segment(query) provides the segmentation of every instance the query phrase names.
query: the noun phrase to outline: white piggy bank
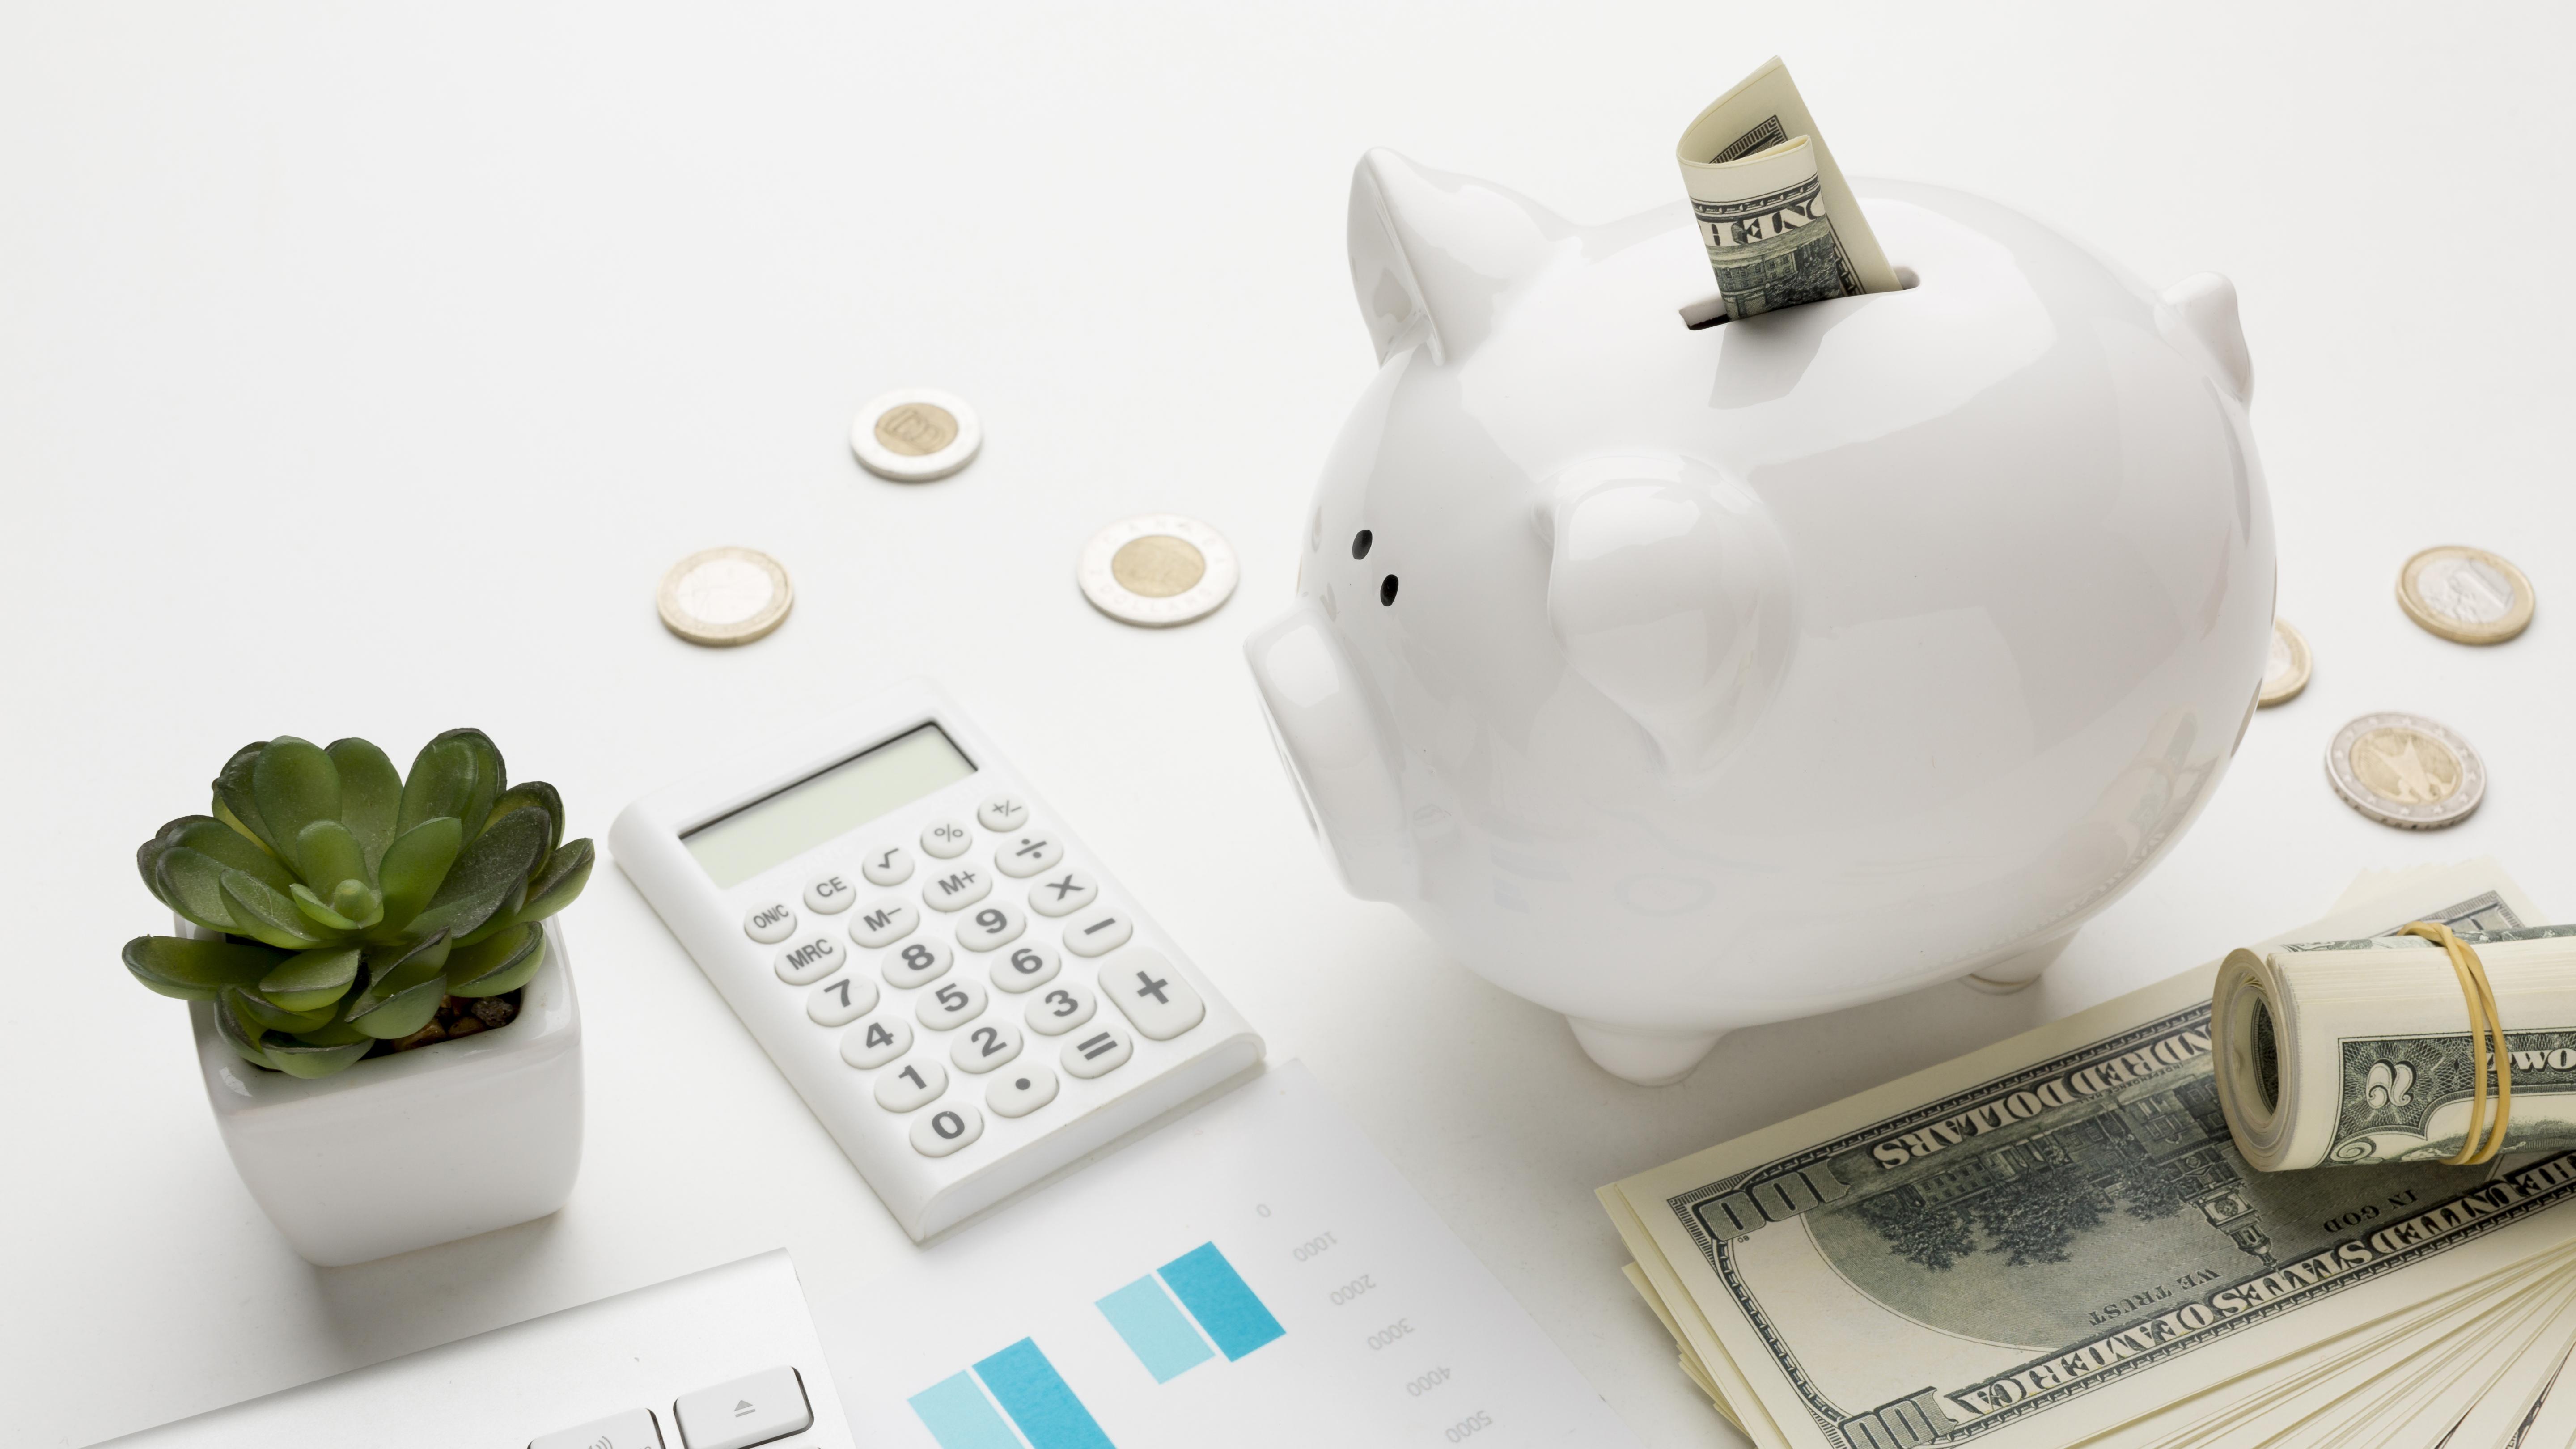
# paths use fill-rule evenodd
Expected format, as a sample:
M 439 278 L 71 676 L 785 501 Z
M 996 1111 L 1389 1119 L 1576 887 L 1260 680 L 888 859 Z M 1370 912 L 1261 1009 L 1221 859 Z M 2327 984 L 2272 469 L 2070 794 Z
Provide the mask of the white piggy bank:
M 1452 955 L 1507 989 L 1564 1014 L 1596 1063 L 1636 1083 L 1678 1081 L 1727 1029 L 1839 1008 L 1962 976 L 1995 990 L 2025 984 L 2174 842 L 2211 793 L 2254 708 L 2272 618 L 2275 540 L 2246 412 L 2252 376 L 2229 283 L 2208 273 L 2158 295 L 2066 237 L 1997 204 L 1934 186 L 1862 182 L 1857 191 L 1907 290 L 1816 303 L 1693 330 L 1715 287 L 1684 203 L 1599 227 L 1574 226 L 1506 190 L 1373 151 L 1357 167 L 1348 226 L 1355 290 L 1382 364 L 1327 461 L 1303 549 L 1296 607 L 1246 644 L 1283 759 L 1349 889 L 1405 907 Z

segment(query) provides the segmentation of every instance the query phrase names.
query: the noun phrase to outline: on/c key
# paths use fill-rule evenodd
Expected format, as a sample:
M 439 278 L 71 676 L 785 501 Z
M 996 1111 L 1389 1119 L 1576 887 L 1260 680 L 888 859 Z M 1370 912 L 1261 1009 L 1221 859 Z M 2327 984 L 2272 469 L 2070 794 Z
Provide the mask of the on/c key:
M 795 1368 L 785 1365 L 680 1396 L 673 1405 L 684 1449 L 744 1449 L 808 1429 L 814 1420 Z

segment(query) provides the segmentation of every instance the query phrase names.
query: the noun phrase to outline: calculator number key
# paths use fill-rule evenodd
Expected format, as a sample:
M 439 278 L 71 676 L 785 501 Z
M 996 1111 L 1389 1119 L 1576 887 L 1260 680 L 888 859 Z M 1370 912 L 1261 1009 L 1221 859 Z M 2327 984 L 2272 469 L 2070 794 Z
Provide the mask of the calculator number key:
M 1031 1001 L 1024 1014 L 1029 1029 L 1045 1036 L 1061 1035 L 1089 1022 L 1096 1009 L 1097 999 L 1090 989 L 1077 980 L 1068 980 L 1048 988 Z
M 1050 869 L 1062 861 L 1064 853 L 1062 846 L 1050 833 L 1030 832 L 1007 838 L 996 847 L 995 858 L 998 869 L 1012 878 L 1025 878 Z
M 821 985 L 809 996 L 807 1009 L 810 1018 L 820 1026 L 836 1028 L 844 1026 L 875 1009 L 880 995 L 875 982 L 861 975 L 843 975 Z
M 906 1062 L 877 1079 L 874 1094 L 879 1106 L 896 1113 L 910 1112 L 938 1098 L 948 1085 L 946 1068 L 934 1059 L 918 1058 Z
M 1098 896 L 1097 882 L 1079 869 L 1054 873 L 1032 885 L 1029 896 L 1030 908 L 1042 916 L 1060 917 L 1088 907 Z
M 996 957 L 989 973 L 994 989 L 1011 994 L 1023 993 L 1045 985 L 1057 977 L 1061 964 L 1054 950 L 1043 942 L 1026 941 L 1012 947 L 1006 955 Z
M 868 1022 L 845 1033 L 839 1042 L 842 1059 L 850 1066 L 863 1070 L 874 1070 L 903 1055 L 913 1043 L 913 1030 L 911 1024 L 893 1016 Z
M 910 877 L 914 868 L 914 859 L 911 848 L 901 845 L 875 847 L 862 861 L 861 874 L 872 884 L 882 887 L 899 886 Z
M 772 901 L 754 908 L 744 917 L 744 930 L 753 941 L 763 944 L 774 944 L 794 933 L 797 927 L 797 915 L 785 901 Z
M 1058 1080 L 1051 1070 L 1041 1064 L 1025 1063 L 995 1077 L 987 1090 L 986 1103 L 996 1115 L 1006 1118 L 1020 1118 L 1044 1106 L 1054 1099 L 1058 1091 Z
M 982 901 L 991 890 L 992 878 L 990 871 L 969 867 L 961 867 L 941 873 L 935 871 L 923 882 L 923 898 L 932 908 L 944 912 L 954 912 Z
M 986 829 L 998 832 L 1016 830 L 1027 822 L 1029 811 L 1025 801 L 1012 794 L 996 794 L 983 801 L 978 807 L 977 819 Z
M 1009 1064 L 1020 1055 L 1025 1041 L 1020 1029 L 1006 1020 L 997 1019 L 970 1027 L 958 1037 L 951 1049 L 951 1059 L 958 1069 L 971 1075 L 980 1075 Z
M 1101 1077 L 1132 1059 L 1134 1049 L 1133 1038 L 1116 1027 L 1104 1027 L 1096 1032 L 1077 1037 L 1065 1046 L 1059 1059 L 1069 1075 L 1084 1079 Z
M 835 973 L 846 962 L 846 951 L 829 936 L 816 936 L 781 952 L 774 960 L 775 973 L 788 984 L 801 987 Z
M 950 818 L 935 821 L 925 827 L 920 837 L 920 846 L 925 853 L 937 859 L 952 859 L 965 853 L 974 842 L 971 830 L 966 821 Z
M 861 909 L 851 922 L 850 933 L 853 940 L 862 947 L 873 949 L 887 945 L 910 934 L 919 924 L 920 914 L 908 903 L 898 899 L 883 899 Z
M 983 1125 L 982 1114 L 970 1104 L 956 1103 L 915 1119 L 910 1134 L 911 1143 L 922 1155 L 935 1158 L 945 1156 L 973 1143 L 980 1135 Z
M 1126 952 L 1103 964 L 1099 974 L 1100 987 L 1143 1036 L 1155 1040 L 1168 1040 L 1198 1025 L 1205 1018 L 1205 1002 L 1168 960 L 1152 950 L 1139 949 Z
M 848 908 L 856 898 L 856 887 L 841 875 L 833 874 L 820 877 L 809 883 L 804 892 L 804 901 L 807 909 L 823 915 L 836 914 Z
M 991 902 L 978 907 L 956 926 L 956 942 L 967 950 L 980 953 L 990 951 L 1008 944 L 1021 936 L 1026 927 L 1026 918 L 1018 909 L 1004 902 Z
M 939 983 L 923 996 L 916 1014 L 924 1027 L 934 1031 L 952 1028 L 980 1016 L 989 1000 L 982 985 L 970 979 L 960 978 Z
M 1065 948 L 1077 956 L 1097 957 L 1126 944 L 1133 934 L 1132 923 L 1123 911 L 1108 910 L 1076 917 L 1065 926 L 1063 934 Z
M 954 959 L 947 943 L 936 938 L 925 938 L 906 943 L 898 949 L 886 953 L 881 962 L 881 973 L 888 984 L 898 988 L 916 987 L 938 979 L 947 973 Z

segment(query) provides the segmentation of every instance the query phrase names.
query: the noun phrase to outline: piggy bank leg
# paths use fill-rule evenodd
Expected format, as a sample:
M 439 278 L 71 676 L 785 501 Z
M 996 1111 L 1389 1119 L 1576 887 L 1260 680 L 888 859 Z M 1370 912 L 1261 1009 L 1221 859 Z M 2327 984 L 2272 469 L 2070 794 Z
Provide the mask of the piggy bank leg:
M 1640 1086 L 1673 1085 L 1689 1075 L 1724 1033 L 1692 1035 L 1660 1035 L 1631 1031 L 1571 1017 L 1567 1020 L 1578 1043 L 1597 1065 L 1617 1077 Z
M 2035 983 L 2071 941 L 2073 932 L 1991 963 L 1959 979 L 1974 990 L 1998 995 L 2018 992 Z

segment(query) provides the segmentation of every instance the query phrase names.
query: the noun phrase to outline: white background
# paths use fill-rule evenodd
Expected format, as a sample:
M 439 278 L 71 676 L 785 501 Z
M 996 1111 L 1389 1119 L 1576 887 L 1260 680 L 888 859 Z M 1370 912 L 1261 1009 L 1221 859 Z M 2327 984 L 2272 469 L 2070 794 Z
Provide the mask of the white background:
M 829 1345 L 909 1245 L 620 873 L 604 867 L 568 918 L 589 1033 L 590 1144 L 578 1191 L 556 1219 L 368 1266 L 316 1271 L 291 1256 L 238 1185 L 203 1106 L 181 1005 L 145 994 L 115 962 L 124 938 L 164 926 L 130 855 L 246 739 L 366 735 L 403 759 L 441 727 L 481 725 L 595 837 L 627 800 L 738 744 L 917 672 L 941 678 L 1289 1057 L 1301 1057 L 1636 1430 L 1654 1445 L 1731 1443 L 1627 1288 L 1592 1187 L 2044 1021 L 2319 912 L 2357 869 L 2498 853 L 2545 906 L 2569 901 L 2571 512 L 2563 436 L 2576 359 L 2552 325 L 2571 230 L 2565 10 L 2407 7 L 1502 5 L 649 7 L 19 4 L 0 9 L 0 535 L 5 551 L 7 1102 L 0 1124 L 0 1390 L 11 1443 L 76 1445 L 782 1244 L 803 1269 Z M 1348 169 L 1370 144 L 1505 182 L 1588 222 L 1675 199 L 1671 141 L 1699 107 L 1775 50 L 1787 56 L 1846 167 L 1973 188 L 2049 218 L 2159 285 L 2213 267 L 2237 280 L 2259 379 L 2255 411 L 2281 542 L 2280 606 L 2318 651 L 2308 694 L 2257 718 L 2213 806 L 2158 872 L 2084 931 L 2040 988 L 1999 1002 L 1957 987 L 1734 1037 L 1682 1087 L 1627 1088 L 1583 1062 L 1560 1023 L 1443 961 L 1397 911 L 1346 899 L 1308 836 L 1260 726 L 1238 641 L 1286 604 L 1313 471 L 1372 365 L 1341 257 Z M 2430 837 L 2371 826 L 2328 794 L 2320 751 L 2345 718 L 2391 707 L 2445 719 L 2485 752 L 2494 784 L 2477 818 Z M 1223 613 L 1178 632 L 1126 630 L 1089 610 L 1071 578 L 1081 543 L 1113 518 L 1162 509 L 1203 517 L 1237 543 L 1244 585 Z M 2537 580 L 2541 618 L 2518 643 L 2473 651 L 2416 631 L 2389 596 L 2406 554 L 2448 540 L 2496 546 Z M 655 623 L 653 583 L 676 557 L 721 542 L 767 549 L 795 574 L 799 604 L 777 636 L 739 652 L 692 649 Z M 914 384 L 972 398 L 989 431 L 983 460 L 949 482 L 907 489 L 861 473 L 843 441 L 857 403 Z

